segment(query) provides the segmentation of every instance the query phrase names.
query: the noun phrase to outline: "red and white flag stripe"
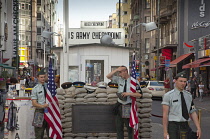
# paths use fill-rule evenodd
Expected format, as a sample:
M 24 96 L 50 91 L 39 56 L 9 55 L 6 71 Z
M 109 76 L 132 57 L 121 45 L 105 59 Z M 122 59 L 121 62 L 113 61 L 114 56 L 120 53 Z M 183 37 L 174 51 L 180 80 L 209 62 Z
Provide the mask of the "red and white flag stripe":
M 137 110 L 136 99 L 135 97 L 131 97 L 132 101 L 131 109 L 130 118 L 129 124 L 131 128 L 132 127 L 134 130 L 134 139 L 138 139 L 138 115 Z M 131 78 L 131 84 L 130 89 L 132 93 L 136 93 L 136 71 L 135 66 L 136 68 L 135 58 L 135 54 L 134 52 L 132 65 Z
M 49 112 L 45 113 L 45 117 L 44 117 L 48 124 L 49 128 L 49 136 L 54 139 L 62 139 L 62 132 L 61 119 L 59 106 L 58 101 L 56 96 L 53 97 L 48 89 L 47 90 L 46 99 L 46 103 L 48 103 L 49 104 L 48 111 Z

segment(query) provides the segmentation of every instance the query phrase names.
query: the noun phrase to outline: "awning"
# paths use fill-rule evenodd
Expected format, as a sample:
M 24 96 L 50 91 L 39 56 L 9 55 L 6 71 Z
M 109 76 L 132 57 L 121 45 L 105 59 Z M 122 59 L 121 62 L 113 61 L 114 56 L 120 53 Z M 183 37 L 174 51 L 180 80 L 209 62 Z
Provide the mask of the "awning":
M 6 58 L 4 59 L 2 59 L 2 63 L 4 63 L 8 61 L 10 59 Z
M 2 67 L 8 69 L 15 69 L 15 67 L 13 67 L 3 64 L 0 63 L 0 67 Z
M 210 66 L 210 62 L 202 64 L 198 67 L 205 67 Z
M 176 67 L 177 64 L 187 58 L 193 54 L 194 53 L 187 53 L 189 54 L 185 54 L 180 56 L 174 60 L 170 62 L 170 67 Z
M 191 68 L 195 68 L 201 66 L 203 62 L 205 62 L 210 61 L 210 58 L 202 58 L 204 59 L 199 59 L 191 63 L 185 64 L 187 65 L 182 66 L 182 69 Z

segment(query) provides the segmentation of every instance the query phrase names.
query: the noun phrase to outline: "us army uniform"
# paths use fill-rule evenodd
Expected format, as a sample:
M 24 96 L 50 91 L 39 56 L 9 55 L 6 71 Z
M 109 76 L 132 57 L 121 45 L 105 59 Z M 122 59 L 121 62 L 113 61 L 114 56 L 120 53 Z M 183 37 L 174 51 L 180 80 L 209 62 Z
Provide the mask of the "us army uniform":
M 118 99 L 118 103 L 120 103 L 121 104 L 118 110 L 119 110 L 118 114 L 116 116 L 116 121 L 117 137 L 120 139 L 124 139 L 124 123 L 127 128 L 128 134 L 128 139 L 132 139 L 133 137 L 133 130 L 129 125 L 129 118 L 122 118 L 122 105 L 130 105 L 131 107 L 132 100 L 129 95 L 128 97 L 127 95 L 127 99 L 128 100 L 124 101 L 119 98 Z M 118 83 L 118 93 L 120 93 L 124 92 L 125 83 L 125 79 L 122 78 L 117 76 L 113 76 L 112 79 L 112 81 Z M 126 87 L 126 92 L 128 92 L 133 93 L 131 92 L 130 91 L 130 80 L 132 79 L 128 78 L 127 80 Z M 140 88 L 140 85 L 139 86 Z
M 46 102 L 46 96 L 45 91 L 42 84 L 40 83 L 38 83 L 32 90 L 31 97 L 32 101 L 34 99 L 38 101 L 36 102 L 42 105 Z M 45 128 L 48 136 L 49 135 L 49 131 L 48 124 L 45 119 L 44 119 L 42 127 L 34 127 L 35 131 L 35 133 L 36 139 L 42 139 L 42 137 L 44 136 L 44 132 Z M 36 112 L 43 113 L 44 113 L 44 109 L 42 108 L 36 108 L 35 110 L 35 114 Z M 45 75 L 45 72 L 41 71 L 36 75 Z M 47 83 L 44 83 L 45 90 L 47 87 Z M 50 139 L 49 136 L 48 138 Z
M 189 126 L 188 124 L 188 120 L 185 119 L 182 115 L 182 107 L 181 102 L 180 91 L 176 88 L 175 88 L 164 95 L 163 98 L 162 105 L 168 105 L 170 110 L 169 109 L 168 122 L 168 132 L 170 136 L 170 139 L 176 139 L 178 132 L 179 128 L 188 130 Z M 192 100 L 192 96 L 188 91 L 184 90 L 182 91 L 185 99 L 188 111 L 190 114 L 196 111 L 195 107 Z

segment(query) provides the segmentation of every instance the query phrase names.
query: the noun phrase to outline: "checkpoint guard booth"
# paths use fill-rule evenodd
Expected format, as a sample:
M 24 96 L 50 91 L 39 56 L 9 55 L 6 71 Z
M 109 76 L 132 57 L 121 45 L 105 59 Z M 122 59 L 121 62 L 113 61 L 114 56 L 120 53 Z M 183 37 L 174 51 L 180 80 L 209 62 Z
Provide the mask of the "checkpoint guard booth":
M 133 49 L 125 47 L 125 30 L 121 28 L 107 28 L 105 21 L 97 21 L 99 22 L 93 21 L 85 21 L 81 23 L 81 28 L 69 28 L 67 32 L 64 40 L 63 47 L 55 47 L 51 49 L 55 55 L 57 55 L 58 59 L 57 64 L 57 69 L 60 75 L 60 83 L 66 82 L 70 82 L 81 81 L 86 83 L 86 85 L 90 85 L 94 80 L 97 80 L 106 82 L 110 81 L 106 77 L 107 74 L 117 67 L 122 65 L 129 66 L 129 52 L 133 52 Z M 102 39 L 105 35 L 109 36 L 114 43 L 100 43 Z
M 95 43 L 91 44 L 85 44 L 75 45 L 69 46 L 68 59 L 68 60 L 67 61 L 65 56 L 64 57 L 63 47 L 57 47 L 52 49 L 54 53 L 58 56 L 58 64 L 60 71 L 60 75 L 61 83 L 69 81 L 72 82 L 78 81 L 82 81 L 86 83 L 86 85 L 90 85 L 92 81 L 94 81 L 97 77 L 101 81 L 107 82 L 108 84 L 109 80 L 106 77 L 107 74 L 118 67 L 124 65 L 128 67 L 129 67 L 129 55 L 133 52 L 133 48 L 131 48 L 115 45 L 112 44 L 108 45 L 98 43 Z M 65 73 L 66 69 L 68 69 L 68 73 Z M 68 65 L 64 62 L 68 61 Z

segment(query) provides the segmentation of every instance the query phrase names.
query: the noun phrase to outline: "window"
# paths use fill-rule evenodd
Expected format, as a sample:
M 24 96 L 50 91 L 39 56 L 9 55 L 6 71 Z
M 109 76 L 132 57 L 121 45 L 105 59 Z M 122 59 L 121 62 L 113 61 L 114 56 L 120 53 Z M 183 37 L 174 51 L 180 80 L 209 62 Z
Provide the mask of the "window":
M 37 13 L 37 20 L 41 20 L 41 13 Z
M 37 48 L 41 48 L 41 42 L 37 42 Z
M 27 4 L 25 4 L 25 9 L 28 10 L 29 10 L 29 5 Z
M 145 38 L 145 53 L 149 53 L 150 47 L 150 45 L 149 38 Z
M 84 65 L 86 65 L 85 78 L 85 82 L 89 84 L 91 84 L 98 76 L 100 80 L 100 81 L 104 81 L 104 60 L 86 60 L 86 64 Z
M 125 35 L 125 38 L 128 38 L 128 35 Z
M 41 35 L 41 28 L 37 27 L 37 35 Z
M 150 4 L 151 0 L 145 0 L 145 8 L 149 9 L 150 8 Z
M 25 9 L 25 4 L 21 4 L 21 9 Z
M 127 11 L 123 11 L 123 15 L 127 15 Z
M 74 82 L 79 80 L 79 67 L 77 66 L 69 66 L 69 80 L 70 82 Z
M 127 27 L 127 23 L 123 23 L 123 27 Z
M 41 5 L 41 0 L 37 0 L 37 4 Z
M 149 23 L 150 21 L 150 16 L 146 16 L 145 19 L 145 23 Z

